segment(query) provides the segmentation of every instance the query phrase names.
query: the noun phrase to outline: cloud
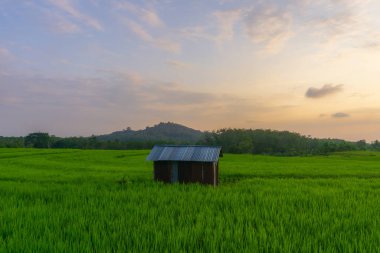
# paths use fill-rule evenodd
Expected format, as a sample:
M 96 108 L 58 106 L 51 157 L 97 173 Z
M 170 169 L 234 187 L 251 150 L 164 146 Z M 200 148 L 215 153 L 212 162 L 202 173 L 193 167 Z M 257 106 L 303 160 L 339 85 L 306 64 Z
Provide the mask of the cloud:
M 369 38 L 373 38 L 372 33 L 378 29 L 371 20 L 369 1 L 365 0 L 344 0 L 334 1 L 328 0 L 310 1 L 304 0 L 306 1 L 300 1 L 298 8 L 298 21 L 300 30 L 307 36 L 314 40 L 316 45 L 326 47 L 338 51 L 347 48 L 356 48 L 364 44 L 369 44 L 363 40 Z M 372 44 L 372 40 L 368 43 Z
M 251 40 L 255 43 L 260 44 L 264 47 L 265 51 L 274 53 L 279 51 L 285 44 L 293 35 L 294 33 L 292 29 L 293 19 L 292 13 L 288 11 L 282 10 L 279 6 L 267 4 L 252 9 L 247 15 L 245 19 L 245 29 L 247 34 Z
M 340 40 L 353 36 L 361 30 L 357 27 L 360 19 L 355 14 L 350 11 L 340 13 L 327 15 L 326 17 L 317 18 L 310 20 L 310 26 L 312 29 L 312 34 L 319 38 L 320 42 L 325 43 L 334 43 Z
M 114 10 L 119 11 L 127 11 L 127 15 L 123 12 L 119 13 L 119 19 L 125 26 L 142 40 L 156 47 L 172 53 L 179 53 L 181 50 L 181 45 L 177 42 L 170 39 L 170 33 L 156 11 L 152 7 L 148 8 L 139 6 L 128 1 L 119 1 L 113 3 Z
M 380 48 L 380 31 L 375 29 L 371 29 L 373 30 L 367 32 L 366 36 L 364 36 L 362 37 L 366 39 L 364 40 L 362 40 L 364 41 L 360 43 L 358 47 L 361 48 L 368 50 L 374 51 L 378 51 Z
M 217 96 L 213 94 L 205 92 L 194 91 L 187 89 L 182 85 L 175 83 L 155 83 L 152 85 L 145 85 L 142 90 L 145 94 L 146 99 L 148 103 L 146 104 L 154 105 L 154 107 L 160 106 L 164 106 L 173 109 L 174 105 L 178 110 L 182 107 L 196 107 L 203 106 L 209 102 L 216 100 Z
M 175 83 L 170 83 L 144 79 L 140 74 L 135 72 L 108 70 L 97 70 L 107 75 L 105 77 L 89 78 L 67 78 L 35 76 L 0 76 L 0 82 L 3 84 L 0 87 L 0 104 L 5 107 L 26 108 L 35 111 L 42 107 L 46 108 L 67 110 L 67 112 L 74 110 L 78 111 L 91 109 L 91 111 L 103 111 L 107 113 L 113 114 L 112 110 L 124 111 L 127 107 L 131 114 L 136 109 L 141 109 L 146 110 L 147 107 L 156 108 L 165 108 L 172 111 L 180 110 L 186 107 L 201 107 L 217 99 L 217 95 L 211 93 L 195 91 L 187 88 L 183 85 Z
M 54 32 L 63 33 L 77 33 L 81 31 L 81 28 L 76 24 L 72 22 L 60 15 L 56 13 L 49 11 L 45 11 L 48 18 L 53 22 L 50 22 L 51 27 Z
M 216 42 L 216 39 L 217 35 L 212 34 L 210 30 L 210 27 L 200 25 L 198 26 L 187 27 L 180 29 L 180 32 L 181 36 L 187 39 L 196 40 L 207 40 L 211 41 Z
M 0 113 L 1 117 L 6 117 L 7 121 L 2 123 L 0 127 L 0 131 L 2 135 L 24 135 L 29 132 L 43 129 L 53 134 L 62 135 L 88 135 L 98 132 L 105 132 L 104 129 L 112 129 L 116 121 L 132 120 L 137 115 L 142 115 L 141 108 L 141 98 L 136 90 L 136 86 L 127 78 L 65 78 L 39 76 L 13 75 L 0 76 Z M 102 121 L 98 121 L 101 114 Z
M 186 27 L 180 29 L 180 33 L 183 38 L 195 40 L 205 40 L 220 44 L 226 41 L 234 40 L 235 34 L 235 29 L 244 16 L 246 12 L 243 8 L 234 8 L 236 9 L 219 10 L 212 12 L 210 21 L 208 21 L 206 25 L 204 24 Z
M 103 69 L 98 69 L 95 71 L 100 72 L 107 74 L 108 77 L 115 78 L 126 82 L 130 85 L 135 86 L 139 86 L 144 83 L 144 79 L 139 73 L 130 71 L 120 70 L 111 69 L 107 69 L 101 68 Z
M 0 60 L 3 59 L 8 59 L 12 57 L 12 56 L 11 52 L 7 49 L 2 47 L 0 47 Z
M 377 43 L 376 36 L 371 36 L 377 29 L 371 21 L 368 12 L 369 1 L 365 0 L 341 0 L 337 1 L 327 0 L 309 1 L 311 0 L 293 0 L 285 1 L 267 0 L 265 1 L 252 1 L 233 5 L 233 8 L 228 9 L 224 8 L 207 15 L 207 19 L 200 21 L 200 23 L 187 27 L 181 29 L 182 36 L 187 39 L 208 40 L 215 43 L 219 43 L 234 39 L 235 33 L 241 32 L 257 46 L 259 51 L 263 51 L 269 53 L 278 53 L 288 44 L 289 40 L 293 38 L 296 43 L 309 43 L 313 46 L 331 47 L 331 49 L 341 50 L 348 47 L 354 48 L 364 44 L 369 48 L 377 48 Z M 362 41 L 369 37 L 374 38 L 368 41 Z
M 377 41 L 373 41 L 367 42 L 362 45 L 362 48 L 373 50 L 379 50 L 380 48 L 380 43 L 378 39 Z
M 267 52 L 274 53 L 280 51 L 286 43 L 293 35 L 293 16 L 291 12 L 277 4 L 265 2 L 263 3 L 246 5 L 238 8 L 220 10 L 212 12 L 211 21 L 206 24 L 183 28 L 180 33 L 186 38 L 208 40 L 219 44 L 231 40 L 235 39 L 235 32 L 242 31 L 254 43 L 259 45 Z
M 79 21 L 84 23 L 89 26 L 95 29 L 100 31 L 103 30 L 103 27 L 99 21 L 92 17 L 83 13 L 73 6 L 73 5 L 70 0 L 49 0 L 49 2 L 63 12 L 70 15 L 72 17 Z M 70 29 L 74 29 L 73 25 Z M 66 28 L 68 28 L 67 25 L 66 23 Z M 68 23 L 68 22 L 69 21 L 65 22 Z
M 150 35 L 141 25 L 134 21 L 128 19 L 124 19 L 125 21 L 125 23 L 132 32 L 133 32 L 141 39 L 148 42 L 152 42 L 154 41 L 153 36 Z
M 221 41 L 222 42 L 228 40 L 230 40 L 234 38 L 234 28 L 237 22 L 241 19 L 243 14 L 243 10 L 241 9 L 231 9 L 233 10 L 221 11 L 217 11 L 213 13 L 213 15 L 216 19 L 218 24 L 218 33 L 215 38 L 217 41 Z
M 42 129 L 57 135 L 87 135 L 115 130 L 129 122 L 136 124 L 145 124 L 152 121 L 167 120 L 189 122 L 206 122 L 214 126 L 219 125 L 224 126 L 226 118 L 232 119 L 236 122 L 243 122 L 249 113 L 251 117 L 262 110 L 261 106 L 255 105 L 256 101 L 247 100 L 235 95 L 201 91 L 192 88 L 185 84 L 145 79 L 139 73 L 107 69 L 96 71 L 100 74 L 95 78 L 65 77 L 50 77 L 39 75 L 12 75 L 0 76 L 0 115 L 8 120 L 0 125 L 0 131 L 2 135 L 26 134 L 32 131 Z M 71 122 L 68 126 L 67 122 Z
M 114 7 L 119 10 L 126 10 L 136 15 L 137 19 L 138 18 L 145 23 L 153 27 L 164 27 L 165 25 L 163 21 L 161 19 L 156 11 L 152 8 L 144 8 L 127 1 L 123 1 L 115 3 L 114 2 Z
M 127 18 L 122 18 L 123 23 L 135 34 L 142 40 L 151 44 L 158 48 L 162 49 L 169 52 L 175 53 L 179 53 L 181 50 L 181 45 L 178 43 L 166 38 L 160 37 L 155 37 L 148 32 L 143 26 L 136 22 Z
M 337 112 L 337 113 L 332 114 L 331 117 L 336 118 L 345 118 L 350 117 L 350 115 L 346 113 L 341 112 Z
M 338 93 L 342 91 L 343 89 L 343 84 L 337 85 L 326 84 L 321 88 L 310 87 L 306 92 L 305 95 L 308 98 L 320 98 Z
M 186 68 L 190 67 L 190 64 L 180 61 L 176 60 L 167 60 L 166 63 L 167 64 L 174 67 L 179 68 Z
M 0 76 L 5 75 L 7 75 L 9 71 L 9 62 L 13 61 L 15 58 L 13 54 L 6 48 L 0 46 Z

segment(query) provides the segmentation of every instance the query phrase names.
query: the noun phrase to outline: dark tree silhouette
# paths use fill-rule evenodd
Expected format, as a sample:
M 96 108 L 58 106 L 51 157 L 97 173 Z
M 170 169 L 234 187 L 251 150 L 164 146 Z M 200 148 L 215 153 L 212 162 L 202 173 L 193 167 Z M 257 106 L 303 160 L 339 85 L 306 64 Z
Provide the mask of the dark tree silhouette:
M 35 133 L 31 133 L 26 136 L 24 140 L 24 143 L 25 147 L 42 148 L 49 148 L 50 146 L 50 137 L 48 133 L 37 132 Z

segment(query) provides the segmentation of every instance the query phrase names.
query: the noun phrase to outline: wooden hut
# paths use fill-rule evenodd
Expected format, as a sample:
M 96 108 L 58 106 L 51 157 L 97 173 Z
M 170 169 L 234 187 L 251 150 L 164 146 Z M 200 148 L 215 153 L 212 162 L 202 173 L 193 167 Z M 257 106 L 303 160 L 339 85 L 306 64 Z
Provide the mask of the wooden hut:
M 208 184 L 216 186 L 218 183 L 219 165 L 219 157 L 222 157 L 221 147 L 208 146 L 168 145 L 155 145 L 146 160 L 154 162 L 154 179 L 160 181 L 171 183 L 179 182 L 180 183 L 196 183 Z

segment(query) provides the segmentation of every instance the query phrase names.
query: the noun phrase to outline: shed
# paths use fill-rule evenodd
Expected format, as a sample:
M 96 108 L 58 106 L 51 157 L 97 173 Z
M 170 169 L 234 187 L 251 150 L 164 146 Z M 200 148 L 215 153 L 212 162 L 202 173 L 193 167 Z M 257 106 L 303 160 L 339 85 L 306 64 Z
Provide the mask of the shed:
M 154 180 L 170 183 L 180 182 L 181 183 L 197 183 L 208 184 L 216 186 L 218 184 L 219 166 L 219 157 L 223 156 L 221 147 L 211 146 L 181 145 L 155 145 L 146 160 L 154 162 Z

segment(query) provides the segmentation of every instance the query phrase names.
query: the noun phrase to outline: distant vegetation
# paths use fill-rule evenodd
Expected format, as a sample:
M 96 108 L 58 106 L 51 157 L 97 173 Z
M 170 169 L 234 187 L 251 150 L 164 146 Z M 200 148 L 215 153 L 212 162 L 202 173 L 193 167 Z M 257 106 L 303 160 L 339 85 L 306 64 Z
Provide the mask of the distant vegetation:
M 352 142 L 336 139 L 319 139 L 301 135 L 294 132 L 257 129 L 222 129 L 211 132 L 204 132 L 192 129 L 182 125 L 169 122 L 167 123 L 160 123 L 152 127 L 148 127 L 143 130 L 133 130 L 128 127 L 124 130 L 105 135 L 86 137 L 58 137 L 44 133 L 32 133 L 25 137 L 0 137 L 0 147 L 12 148 L 17 147 L 50 148 L 104 149 L 122 150 L 123 149 L 148 149 L 157 144 L 184 144 L 215 145 L 223 147 L 224 152 L 231 153 L 242 153 L 265 154 L 286 156 L 320 155 L 340 151 L 369 150 L 380 150 L 380 142 L 367 143 L 363 140 Z
M 224 152 L 231 153 L 244 153 L 263 154 L 287 156 L 312 155 L 319 155 L 328 154 L 332 152 L 362 150 L 380 150 L 380 146 L 378 141 L 368 145 L 364 139 L 356 142 L 352 142 L 335 139 L 320 139 L 303 136 L 297 133 L 285 131 L 241 129 L 222 129 L 217 131 L 204 133 L 203 139 L 198 143 L 208 145 L 217 145 L 223 147 Z

